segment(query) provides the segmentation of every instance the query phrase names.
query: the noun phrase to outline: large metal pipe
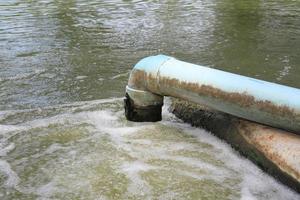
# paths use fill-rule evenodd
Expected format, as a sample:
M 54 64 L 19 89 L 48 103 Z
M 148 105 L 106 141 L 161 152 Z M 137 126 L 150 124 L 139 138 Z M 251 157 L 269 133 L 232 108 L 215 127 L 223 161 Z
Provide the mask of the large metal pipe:
M 145 58 L 138 62 L 132 71 L 126 88 L 125 111 L 127 119 L 133 121 L 157 121 L 161 120 L 161 108 L 163 104 L 163 96 L 170 96 L 205 105 L 217 110 L 256 122 L 291 131 L 300 134 L 300 90 L 298 89 L 256 79 L 243 76 L 193 64 L 180 61 L 174 58 L 162 55 L 158 55 Z

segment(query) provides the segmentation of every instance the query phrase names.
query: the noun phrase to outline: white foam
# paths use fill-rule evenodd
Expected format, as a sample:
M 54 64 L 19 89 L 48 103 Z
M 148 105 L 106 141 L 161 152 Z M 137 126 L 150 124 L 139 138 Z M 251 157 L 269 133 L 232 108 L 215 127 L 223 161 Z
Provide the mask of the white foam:
M 4 120 L 7 116 L 7 115 L 11 113 L 10 111 L 0 111 L 0 120 Z
M 135 161 L 133 162 L 129 163 L 124 163 L 121 168 L 122 170 L 122 172 L 124 172 L 130 180 L 131 181 L 128 187 L 128 192 L 129 190 L 130 194 L 136 194 L 144 196 L 147 195 L 148 197 L 151 193 L 151 189 L 147 182 L 142 179 L 139 174 L 139 172 L 151 170 L 149 169 L 154 169 L 156 168 L 140 161 Z
M 241 195 L 241 200 L 255 200 L 258 199 L 254 197 L 250 192 L 248 188 L 242 188 Z
M 114 125 L 118 119 L 119 118 L 115 116 L 112 111 L 106 110 L 102 110 L 100 111 L 86 112 L 80 113 L 78 117 L 80 117 L 84 118 L 88 121 L 92 123 L 97 127 L 101 129 L 103 126 L 108 127 L 110 127 Z
M 169 111 L 169 109 L 171 105 L 172 102 L 170 98 L 168 97 L 164 97 L 164 100 L 162 110 L 162 120 L 163 124 L 165 121 L 166 123 L 173 122 L 182 122 L 182 120 L 178 119 L 174 114 Z
M 156 168 L 152 166 L 143 162 L 139 161 L 136 161 L 132 162 L 129 163 L 129 162 L 123 164 L 122 167 L 121 167 L 124 172 L 131 173 L 136 173 L 142 171 L 147 171 L 153 169 L 154 169 Z
M 76 76 L 76 79 L 79 80 L 87 78 L 89 76 L 85 76 L 81 75 L 83 76 Z
M 17 173 L 12 170 L 10 164 L 6 161 L 4 160 L 0 160 L 0 170 L 7 178 L 4 184 L 6 188 L 12 188 L 16 187 L 19 183 L 20 179 L 17 174 Z
M 0 135 L 3 135 L 9 132 L 11 132 L 15 131 L 20 130 L 20 127 L 15 125 L 1 125 L 0 123 Z
M 150 170 L 158 170 L 162 169 L 169 170 L 171 166 L 160 166 L 160 164 L 153 165 L 147 164 L 149 160 L 154 159 L 177 161 L 195 169 L 199 169 L 205 171 L 203 174 L 179 167 L 174 169 L 179 174 L 197 179 L 211 179 L 221 184 L 225 179 L 235 177 L 242 180 L 233 190 L 240 190 L 241 199 L 259 199 L 263 198 L 282 199 L 297 199 L 299 196 L 264 173 L 249 161 L 243 158 L 226 143 L 207 132 L 201 129 L 192 127 L 178 120 L 172 113 L 168 112 L 168 99 L 165 100 L 165 105 L 163 109 L 163 121 L 159 123 L 137 123 L 125 122 L 120 119 L 123 114 L 123 110 L 116 112 L 107 108 L 101 109 L 97 106 L 103 103 L 111 103 L 121 100 L 121 98 L 82 102 L 78 102 L 50 107 L 45 109 L 60 108 L 69 111 L 52 117 L 38 119 L 30 121 L 17 125 L 0 125 L 0 132 L 5 133 L 22 130 L 23 133 L 26 130 L 38 127 L 47 127 L 52 124 L 69 125 L 75 126 L 83 124 L 90 125 L 88 131 L 90 131 L 86 138 L 79 140 L 80 144 L 90 140 L 94 140 L 99 136 L 108 135 L 115 146 L 116 151 L 122 151 L 127 154 L 136 159 L 136 161 L 130 162 L 126 159 L 121 159 L 116 162 L 120 171 L 126 175 L 130 181 L 128 188 L 129 194 L 145 195 L 145 197 L 151 197 L 152 193 L 151 188 L 147 181 L 140 176 L 140 173 Z M 54 143 L 38 156 L 52 154 L 62 149 L 66 149 L 71 151 L 63 151 L 64 154 L 59 158 L 63 168 L 68 159 L 72 160 L 71 165 L 81 170 L 86 166 L 99 164 L 103 158 L 98 156 L 110 152 L 91 152 L 79 159 L 77 155 L 82 153 L 78 146 L 65 146 Z M 89 179 L 78 177 L 78 174 L 72 173 L 68 174 L 63 170 L 53 175 L 51 182 L 34 189 L 41 199 L 47 199 L 57 192 L 57 182 L 63 172 L 65 176 L 71 177 L 70 180 L 76 182 L 69 188 L 67 187 L 62 189 L 78 191 L 76 190 L 80 188 L 86 188 L 90 190 Z M 182 141 L 173 141 L 161 139 L 141 138 L 130 137 L 143 133 L 147 130 L 155 129 L 162 126 L 175 128 L 174 133 L 177 128 L 180 133 L 194 136 L 196 141 L 211 145 L 211 148 L 203 148 L 195 142 L 191 143 L 183 137 Z M 219 166 L 206 162 L 200 158 L 177 155 L 173 153 L 182 150 L 202 151 L 210 155 L 215 159 L 222 161 L 225 165 Z M 6 161 L 0 159 L 0 171 L 8 178 L 5 182 L 5 187 L 16 187 L 20 181 L 18 175 L 14 172 Z M 0 151 L 0 155 L 6 156 L 10 151 L 14 149 L 14 143 L 6 143 L 7 140 L 0 144 L 4 147 Z M 160 198 L 173 196 L 176 197 L 176 191 L 168 191 L 165 195 L 161 194 Z M 78 112 L 73 112 L 78 108 L 84 111 Z M 94 176 L 91 171 L 87 176 L 92 177 Z M 98 110 L 91 109 L 95 106 Z M 88 111 L 84 109 L 95 110 L 93 111 Z
M 43 198 L 47 197 L 51 197 L 53 194 L 57 189 L 57 187 L 56 187 L 54 182 L 50 182 L 46 184 L 41 186 L 40 187 L 36 189 L 36 194 L 37 194 Z
M 37 119 L 30 121 L 26 122 L 16 126 L 12 125 L 4 125 L 0 126 L 0 131 L 2 127 L 3 133 L 4 131 L 6 132 L 18 130 L 22 130 L 23 131 L 36 128 L 48 127 L 49 125 L 58 124 L 72 124 L 74 125 L 81 124 L 84 122 L 89 122 L 89 123 L 94 125 L 100 129 L 104 127 L 108 127 L 113 126 L 116 122 L 118 118 L 114 116 L 112 112 L 108 110 L 104 110 L 100 111 L 96 111 L 90 112 L 88 111 L 76 113 L 70 113 L 62 114 L 51 117 L 41 119 Z
M 65 149 L 63 146 L 57 143 L 53 143 L 55 144 L 51 144 L 44 152 L 44 154 L 52 154 L 57 151 L 63 149 Z
M 210 151 L 217 159 L 222 161 L 228 169 L 222 169 L 219 171 L 215 166 L 203 165 L 204 166 L 199 165 L 199 169 L 200 168 L 208 169 L 213 171 L 211 178 L 217 181 L 221 180 L 224 178 L 231 176 L 230 174 L 243 178 L 240 185 L 241 193 L 241 198 L 246 199 L 256 199 L 256 196 L 264 196 L 269 199 L 298 199 L 298 195 L 285 186 L 281 184 L 272 177 L 268 175 L 263 172 L 255 165 L 250 161 L 239 155 L 235 150 L 230 147 L 230 145 L 209 133 L 201 129 L 192 127 L 186 127 L 186 124 L 174 123 L 173 126 L 182 127 L 185 132 L 194 136 L 201 142 L 209 144 L 213 146 L 214 151 Z M 174 159 L 183 161 L 187 158 L 183 159 L 174 158 Z M 195 163 L 195 161 L 185 161 L 188 162 Z M 231 171 L 230 173 L 229 168 Z
M 181 169 L 181 171 L 177 170 L 177 173 L 182 175 L 190 177 L 196 179 L 201 180 L 206 179 L 210 179 L 211 177 L 207 175 L 201 175 L 194 173 L 186 171 L 182 171 Z
M 5 146 L 5 143 L 1 141 L 0 144 L 0 156 L 3 156 L 1 157 L 5 156 L 11 151 L 15 148 L 15 144 L 13 143 L 11 143 Z
M 145 145 L 149 146 L 153 144 L 154 143 L 150 140 L 146 139 L 136 139 L 132 142 L 142 145 Z
M 216 181 L 221 182 L 226 178 L 226 171 L 221 168 L 205 162 L 201 160 L 197 160 L 193 158 L 191 158 L 180 156 L 160 156 L 165 159 L 178 161 L 183 163 L 186 165 L 199 168 L 199 169 L 203 170 L 208 174 L 214 175 L 210 177 L 213 178 L 217 177 L 218 178 L 214 180 L 218 180 Z

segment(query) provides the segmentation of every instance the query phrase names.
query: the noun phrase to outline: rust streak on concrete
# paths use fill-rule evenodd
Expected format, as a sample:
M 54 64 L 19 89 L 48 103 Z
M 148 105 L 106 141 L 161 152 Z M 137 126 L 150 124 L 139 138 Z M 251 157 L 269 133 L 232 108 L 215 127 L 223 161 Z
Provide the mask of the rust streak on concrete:
M 241 119 L 231 115 L 214 110 L 205 106 L 177 99 L 173 99 L 172 102 L 171 111 L 178 117 L 184 121 L 203 128 L 211 132 L 215 135 L 226 141 L 243 155 L 250 159 L 265 171 L 292 188 L 296 191 L 300 193 L 300 136 L 292 133 L 253 122 Z
M 276 129 L 261 125 L 240 120 L 238 127 L 238 129 L 242 136 L 252 145 L 257 149 L 263 153 L 266 157 L 278 166 L 281 170 L 286 172 L 290 175 L 294 177 L 295 179 L 300 180 L 300 140 L 299 136 L 293 134 L 288 132 Z

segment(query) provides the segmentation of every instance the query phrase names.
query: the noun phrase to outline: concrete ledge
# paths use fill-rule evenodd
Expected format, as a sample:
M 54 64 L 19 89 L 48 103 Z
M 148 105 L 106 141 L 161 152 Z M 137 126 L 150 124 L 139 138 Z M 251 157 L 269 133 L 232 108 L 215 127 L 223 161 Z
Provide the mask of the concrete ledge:
M 176 99 L 172 99 L 171 111 L 180 119 L 195 126 L 201 127 L 213 133 L 213 134 L 226 141 L 243 155 L 251 160 L 265 171 L 280 181 L 296 191 L 300 193 L 300 136 L 292 133 L 270 127 L 238 118 L 234 116 L 211 109 L 207 107 L 181 100 Z

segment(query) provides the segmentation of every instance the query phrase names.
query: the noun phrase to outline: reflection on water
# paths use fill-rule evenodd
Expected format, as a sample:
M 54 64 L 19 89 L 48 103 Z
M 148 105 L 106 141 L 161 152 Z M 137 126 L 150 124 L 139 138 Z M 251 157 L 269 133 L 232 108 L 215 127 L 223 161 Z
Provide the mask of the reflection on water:
M 295 194 L 263 173 L 254 166 L 240 157 L 225 144 L 204 131 L 184 125 L 165 110 L 163 122 L 155 124 L 151 123 L 136 124 L 125 121 L 121 100 L 116 98 L 123 96 L 130 69 L 140 59 L 146 56 L 158 54 L 167 54 L 183 60 L 284 84 L 300 88 L 299 76 L 300 52 L 300 1 L 273 0 L 267 1 L 205 0 L 199 1 L 187 0 L 171 1 L 79 0 L 13 0 L 0 2 L 0 186 L 1 199 L 45 199 L 49 198 L 68 199 L 154 199 L 197 199 L 201 198 L 214 199 L 218 198 L 227 199 L 251 198 L 266 199 L 298 199 Z

